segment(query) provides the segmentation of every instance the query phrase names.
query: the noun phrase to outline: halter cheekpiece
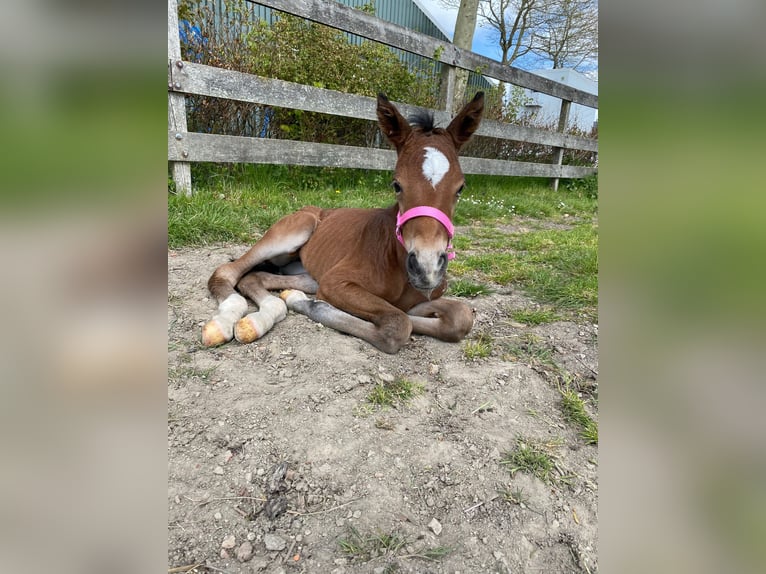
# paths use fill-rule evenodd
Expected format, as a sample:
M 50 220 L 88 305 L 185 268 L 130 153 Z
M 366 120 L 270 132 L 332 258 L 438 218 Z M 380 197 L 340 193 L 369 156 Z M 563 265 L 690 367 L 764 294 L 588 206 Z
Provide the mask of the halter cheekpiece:
M 452 239 L 454 236 L 454 226 L 448 216 L 441 211 L 435 208 L 427 206 L 419 206 L 408 210 L 404 213 L 398 212 L 395 232 L 398 240 L 404 247 L 404 243 L 401 231 L 402 226 L 411 219 L 419 217 L 430 217 L 438 221 L 444 226 L 447 231 L 449 239 L 446 251 L 448 260 L 455 259 L 455 253 L 452 244 Z

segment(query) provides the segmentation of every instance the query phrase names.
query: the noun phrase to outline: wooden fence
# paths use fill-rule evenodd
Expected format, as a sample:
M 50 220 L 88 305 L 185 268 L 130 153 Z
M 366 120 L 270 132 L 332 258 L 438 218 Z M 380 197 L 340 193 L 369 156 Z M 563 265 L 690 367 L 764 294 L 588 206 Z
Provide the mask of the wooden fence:
M 244 137 L 187 132 L 185 94 L 193 94 L 376 121 L 375 99 L 217 68 L 181 60 L 177 0 L 168 0 L 168 159 L 171 163 L 177 193 L 191 194 L 190 162 L 264 163 L 393 170 L 396 154 L 390 150 L 273 139 Z M 448 123 L 453 106 L 455 69 L 480 70 L 486 76 L 562 99 L 558 132 L 520 126 L 494 121 L 483 121 L 476 135 L 554 146 L 554 162 L 550 164 L 462 157 L 461 166 L 466 174 L 548 177 L 557 188 L 559 178 L 581 178 L 595 173 L 598 168 L 562 165 L 563 152 L 567 149 L 597 151 L 597 140 L 565 134 L 571 102 L 597 109 L 597 96 L 495 61 L 428 36 L 382 20 L 364 12 L 347 7 L 332 0 L 259 0 L 257 3 L 425 57 L 438 60 L 450 70 L 445 110 L 434 110 L 435 119 L 442 124 Z M 415 111 L 415 107 L 397 103 L 405 116 Z

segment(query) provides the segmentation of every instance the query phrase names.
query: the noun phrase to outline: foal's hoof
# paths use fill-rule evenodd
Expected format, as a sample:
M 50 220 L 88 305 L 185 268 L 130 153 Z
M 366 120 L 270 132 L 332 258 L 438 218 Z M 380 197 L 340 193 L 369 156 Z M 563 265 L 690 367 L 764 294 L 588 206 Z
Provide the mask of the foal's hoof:
M 309 299 L 303 291 L 291 289 L 287 289 L 282 291 L 279 296 L 284 301 L 288 308 L 292 310 L 296 302 Z
M 250 343 L 262 337 L 267 332 L 263 328 L 263 326 L 259 327 L 256 323 L 249 315 L 241 319 L 235 324 L 234 331 L 234 335 L 237 341 L 245 344 Z
M 202 342 L 205 347 L 214 347 L 225 343 L 231 340 L 231 335 L 227 336 L 219 324 L 216 320 L 211 320 L 202 328 Z

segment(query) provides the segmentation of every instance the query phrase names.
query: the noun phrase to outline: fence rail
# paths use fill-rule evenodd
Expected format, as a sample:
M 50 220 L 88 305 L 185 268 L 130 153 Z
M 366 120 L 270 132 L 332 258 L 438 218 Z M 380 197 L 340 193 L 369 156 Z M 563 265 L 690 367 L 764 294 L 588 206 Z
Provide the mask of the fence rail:
M 200 95 L 376 121 L 374 98 L 345 93 L 188 62 L 181 59 L 176 0 L 168 0 L 168 41 L 169 51 L 168 74 L 168 160 L 173 162 L 173 175 L 178 192 L 191 194 L 190 162 L 259 163 L 289 164 L 391 170 L 395 163 L 395 153 L 388 150 L 284 140 L 219 135 L 187 132 L 184 95 Z M 513 67 L 503 66 L 489 59 L 436 39 L 378 19 L 370 14 L 344 6 L 331 0 L 259 0 L 259 4 L 292 14 L 426 57 L 435 59 L 449 66 L 481 71 L 486 76 L 561 98 L 562 112 L 557 132 L 485 120 L 475 134 L 496 138 L 555 147 L 554 163 L 550 164 L 462 157 L 461 163 L 464 173 L 553 178 L 554 187 L 558 186 L 558 179 L 584 177 L 596 172 L 596 168 L 561 165 L 564 148 L 597 152 L 598 140 L 565 134 L 569 106 L 573 102 L 597 109 L 599 97 Z M 436 122 L 448 123 L 451 113 L 433 109 Z M 399 102 L 400 109 L 406 116 L 418 108 Z M 446 102 L 445 109 L 452 109 L 451 102 Z

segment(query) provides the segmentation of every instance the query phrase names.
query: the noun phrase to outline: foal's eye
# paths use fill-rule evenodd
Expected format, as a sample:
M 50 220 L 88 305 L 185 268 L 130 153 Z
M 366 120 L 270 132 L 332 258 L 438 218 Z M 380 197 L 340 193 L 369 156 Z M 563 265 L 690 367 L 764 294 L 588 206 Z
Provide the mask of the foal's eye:
M 460 197 L 462 193 L 465 188 L 465 184 L 464 184 L 460 186 L 456 193 L 456 197 Z
M 399 183 L 395 181 L 391 184 L 394 189 L 395 192 L 398 196 L 402 191 L 402 189 Z

